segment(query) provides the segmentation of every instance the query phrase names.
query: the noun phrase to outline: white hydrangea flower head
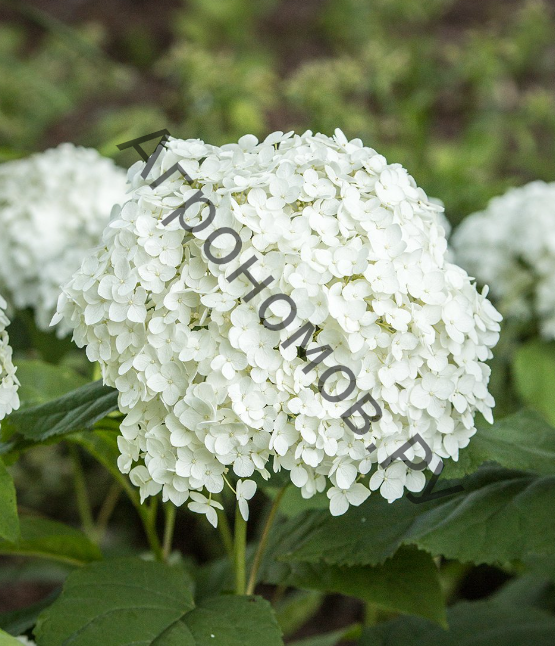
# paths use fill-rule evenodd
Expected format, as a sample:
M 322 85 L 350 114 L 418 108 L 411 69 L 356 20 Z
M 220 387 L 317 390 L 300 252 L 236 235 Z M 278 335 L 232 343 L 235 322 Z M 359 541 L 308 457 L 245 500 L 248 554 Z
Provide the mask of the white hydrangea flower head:
M 480 283 L 489 285 L 492 297 L 496 298 L 500 310 L 504 316 L 527 321 L 538 318 L 541 334 L 547 339 L 555 339 L 555 182 L 534 181 L 524 186 L 508 190 L 504 195 L 493 198 L 485 210 L 468 216 L 453 234 L 451 242 L 458 262 L 470 272 Z
M 18 394 L 19 382 L 16 376 L 16 369 L 12 361 L 12 349 L 9 343 L 9 339 L 6 327 L 10 324 L 5 312 L 7 305 L 6 301 L 0 296 L 0 421 L 14 410 L 19 407 L 19 399 Z
M 73 326 L 76 344 L 87 347 L 88 358 L 101 364 L 105 382 L 119 390 L 119 404 L 126 417 L 121 427 L 119 468 L 140 488 L 143 497 L 159 493 L 179 506 L 192 499 L 191 508 L 217 521 L 212 495 L 221 491 L 229 473 L 239 478 L 236 494 L 244 517 L 255 487 L 244 479 L 284 470 L 306 499 L 326 490 L 335 516 L 362 502 L 377 488 L 390 502 L 408 491 L 422 491 L 426 480 L 423 472 L 396 461 L 380 471 L 376 466 L 418 433 L 436 458 L 455 458 L 475 432 L 474 415 L 478 410 L 491 420 L 492 398 L 487 390 L 490 369 L 485 363 L 498 339 L 500 316 L 462 269 L 446 261 L 445 231 L 438 223 L 438 211 L 404 168 L 338 131 L 333 138 L 307 131 L 302 136 L 275 132 L 260 143 L 252 134 L 219 148 L 200 141 L 170 139 L 143 180 L 144 161 L 130 168 L 131 197 L 105 230 L 102 243 L 63 290 L 55 320 L 63 318 Z M 364 417 L 357 412 L 347 425 L 344 413 L 369 393 L 384 414 L 361 435 Z M 215 206 L 215 217 L 209 222 L 210 205 L 195 200 L 186 210 L 184 223 L 199 230 L 186 232 L 176 217 L 162 223 L 174 210 L 199 192 Z M 330 354 L 306 371 L 315 348 L 330 345 Z M 298 310 L 281 300 L 266 305 L 262 322 L 261 305 L 273 294 L 288 295 Z M 177 171 L 154 187 L 149 184 L 179 163 L 192 183 Z M 410 461 L 424 458 L 426 449 L 417 443 L 406 454 Z M 291 337 L 307 324 L 312 330 L 306 339 Z M 329 370 L 339 364 L 352 371 L 352 383 L 346 372 Z M 367 402 L 364 415 L 374 415 L 376 409 Z M 323 392 L 317 385 L 326 372 Z
M 66 143 L 24 159 L 11 161 L 0 165 L 0 286 L 10 305 L 20 309 L 33 307 L 38 328 L 47 330 L 56 307 L 61 285 L 66 283 L 79 267 L 84 255 L 99 243 L 113 204 L 124 202 L 126 189 L 125 172 L 95 150 Z M 60 328 L 56 331 L 62 336 L 69 331 Z

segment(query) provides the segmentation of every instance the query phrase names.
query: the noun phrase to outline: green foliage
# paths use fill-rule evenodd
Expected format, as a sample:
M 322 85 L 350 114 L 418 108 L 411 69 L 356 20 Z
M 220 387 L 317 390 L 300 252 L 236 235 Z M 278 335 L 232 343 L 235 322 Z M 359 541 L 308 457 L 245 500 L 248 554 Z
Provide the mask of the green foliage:
M 514 363 L 514 377 L 517 390 L 522 400 L 543 414 L 551 423 L 555 425 L 555 409 L 554 405 L 555 381 L 555 343 L 547 343 L 539 340 L 535 340 L 520 346 L 516 352 Z
M 555 550 L 552 538 L 555 532 L 555 519 L 550 511 L 555 503 L 555 476 L 538 476 L 491 467 L 482 469 L 465 479 L 463 492 L 431 502 L 416 505 L 403 498 L 391 506 L 380 496 L 373 495 L 359 507 L 350 509 L 344 516 L 334 518 L 324 511 L 309 511 L 289 521 L 283 529 L 283 535 L 289 539 L 280 541 L 276 558 L 287 562 L 352 566 L 374 565 L 382 563 L 404 544 L 413 544 L 435 555 L 439 554 L 465 562 L 495 564 L 520 559 L 531 553 L 552 554 Z
M 58 600 L 40 616 L 35 632 L 40 646 L 57 646 L 67 640 L 76 646 L 96 646 L 101 643 L 107 646 L 135 643 L 170 646 L 258 646 L 262 643 L 272 646 L 282 645 L 281 633 L 269 604 L 258 597 L 216 597 L 195 606 L 191 590 L 191 582 L 182 569 L 135 558 L 129 558 L 93 564 L 70 575 Z
M 445 609 L 436 565 L 430 555 L 413 548 L 402 548 L 382 564 L 373 566 L 360 564 L 352 567 L 323 561 L 313 563 L 300 560 L 287 560 L 286 564 L 270 566 L 262 578 L 264 582 L 339 593 L 359 598 L 385 609 L 421 616 L 445 626 Z
M 484 423 L 472 439 L 468 447 L 462 450 L 458 462 L 448 461 L 442 477 L 456 478 L 473 472 L 486 461 L 494 461 L 500 465 L 508 468 L 524 470 L 543 475 L 555 475 L 555 429 L 534 411 L 524 410 L 489 425 Z
M 86 379 L 67 366 L 58 366 L 35 360 L 19 360 L 14 363 L 17 367 L 17 376 L 21 385 L 18 391 L 21 409 L 40 405 L 59 397 L 78 387 L 84 386 L 88 383 Z
M 117 409 L 117 391 L 102 384 L 101 379 L 76 389 L 53 401 L 12 413 L 2 423 L 2 434 L 4 441 L 1 449 L 5 452 L 25 448 L 34 443 L 40 443 L 91 427 L 110 413 Z
M 12 477 L 8 472 L 2 460 L 0 458 L 0 538 L 12 541 L 17 540 L 19 533 L 19 522 L 17 513 L 16 494 Z
M 10 541 L 4 540 L 0 542 L 0 554 L 37 557 L 55 560 L 77 565 L 81 565 L 102 558 L 102 554 L 97 546 L 92 543 L 86 536 L 79 531 L 65 524 L 41 518 L 23 516 L 20 520 L 21 535 L 17 540 Z
M 491 646 L 495 644 L 506 646 L 521 646 L 525 644 L 533 644 L 537 646 L 552 646 L 555 639 L 555 619 L 549 614 L 527 607 L 497 605 L 491 602 L 458 603 L 448 613 L 449 632 L 421 620 L 414 618 L 404 618 L 380 625 L 365 631 L 358 646 L 438 646 Z

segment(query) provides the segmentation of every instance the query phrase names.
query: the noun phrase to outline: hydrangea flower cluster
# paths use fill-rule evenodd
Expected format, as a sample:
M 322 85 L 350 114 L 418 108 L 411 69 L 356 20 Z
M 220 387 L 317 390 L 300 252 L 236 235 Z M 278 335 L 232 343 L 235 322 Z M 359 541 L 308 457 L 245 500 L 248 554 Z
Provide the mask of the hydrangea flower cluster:
M 125 200 L 125 172 L 96 151 L 66 143 L 25 159 L 10 161 L 0 166 L 0 285 L 11 306 L 22 309 L 29 307 L 34 308 L 37 325 L 46 330 L 54 313 L 61 285 L 67 282 L 78 268 L 87 251 L 98 244 L 114 203 Z M 68 332 L 67 328 L 57 330 L 60 336 Z
M 485 210 L 466 217 L 451 239 L 458 262 L 482 283 L 491 285 L 491 294 L 498 300 L 499 308 L 504 315 L 527 321 L 536 316 L 539 321 L 542 335 L 548 339 L 555 339 L 555 183 L 536 181 L 519 188 L 513 188 L 503 195 L 492 199 Z
M 6 328 L 10 323 L 5 313 L 7 305 L 6 301 L 0 296 L 0 421 L 14 410 L 19 407 L 19 401 L 18 392 L 19 382 L 16 376 L 16 369 L 13 364 L 12 359 L 12 349 L 9 343 L 9 337 Z
M 250 476 L 285 470 L 306 499 L 327 489 L 332 514 L 339 515 L 377 490 L 390 501 L 425 486 L 425 474 L 397 461 L 384 468 L 375 466 L 419 433 L 437 458 L 456 458 L 475 431 L 473 416 L 478 409 L 490 420 L 493 401 L 487 388 L 490 371 L 485 363 L 499 337 L 499 314 L 460 268 L 447 262 L 444 230 L 438 223 L 438 211 L 404 168 L 338 131 L 333 138 L 308 131 L 301 136 L 276 131 L 260 143 L 252 134 L 219 148 L 200 141 L 170 139 L 143 180 L 144 162 L 138 162 L 128 172 L 133 194 L 107 227 L 102 244 L 83 264 L 61 295 L 55 322 L 62 317 L 73 326 L 76 344 L 86 346 L 89 359 L 100 363 L 105 381 L 119 390 L 119 407 L 127 415 L 121 426 L 119 467 L 140 489 L 142 498 L 162 492 L 164 498 L 203 514 L 215 525 L 219 503 L 212 496 L 222 490 L 231 471 L 239 480 L 235 491 L 244 516 L 256 487 Z M 355 374 L 355 385 L 343 401 L 329 401 L 317 386 L 322 374 L 341 363 Z M 356 432 L 375 411 L 369 403 L 348 421 L 341 416 L 369 393 L 383 411 L 364 436 Z M 340 370 L 326 377 L 325 391 L 330 396 L 348 391 L 349 380 Z M 303 371 L 316 348 L 327 345 L 333 350 L 307 372 Z M 284 301 L 267 302 L 269 295 L 286 293 L 296 305 L 296 316 L 280 329 L 293 310 Z M 197 232 L 186 231 L 172 215 L 175 209 L 188 201 L 183 221 Z M 424 458 L 425 448 L 416 443 L 406 455 L 411 461 Z M 309 339 L 291 339 L 308 321 L 314 329 Z M 158 182 L 178 162 L 192 183 L 177 172 Z M 215 216 L 207 227 L 210 205 L 215 205 Z M 230 259 L 239 239 L 240 252 Z M 259 311 L 266 300 L 263 322 Z

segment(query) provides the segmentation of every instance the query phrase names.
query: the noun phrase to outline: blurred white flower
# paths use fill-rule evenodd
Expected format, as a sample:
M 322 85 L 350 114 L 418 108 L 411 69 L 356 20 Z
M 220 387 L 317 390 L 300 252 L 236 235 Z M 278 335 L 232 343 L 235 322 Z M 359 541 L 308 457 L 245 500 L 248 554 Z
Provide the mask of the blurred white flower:
M 504 316 L 527 321 L 537 318 L 542 335 L 547 339 L 555 339 L 555 183 L 536 181 L 518 188 L 512 188 L 503 195 L 492 199 L 485 210 L 468 216 L 454 232 L 451 241 L 458 262 L 470 272 L 481 283 L 489 286 L 491 293 Z
M 56 148 L 22 159 L 3 163 L 0 168 L 0 288 L 11 306 L 21 309 L 34 308 L 37 325 L 46 331 L 55 310 L 60 288 L 79 267 L 87 251 L 98 244 L 114 204 L 125 201 L 125 173 L 110 160 L 102 157 L 97 151 L 63 143 Z M 93 280 L 95 268 L 93 263 L 89 268 L 89 279 Z M 60 336 L 69 331 L 67 327 L 56 330 Z
M 36 646 L 35 642 L 26 637 L 26 636 L 23 635 L 16 638 L 17 640 L 26 646 Z
M 13 364 L 12 359 L 12 349 L 9 344 L 9 338 L 6 329 L 9 323 L 5 312 L 7 305 L 5 300 L 0 296 L 0 421 L 14 410 L 19 407 L 19 399 L 18 394 L 19 382 L 16 376 L 16 369 Z
M 171 139 L 145 182 L 141 175 L 145 162 L 137 162 L 128 173 L 134 193 L 105 230 L 102 243 L 63 290 L 55 320 L 62 318 L 74 328 L 74 340 L 102 365 L 104 380 L 119 390 L 120 409 L 128 415 L 122 426 L 120 469 L 130 473 L 143 498 L 162 490 L 164 497 L 179 504 L 191 497 L 190 508 L 216 523 L 216 504 L 203 494 L 222 491 L 228 471 L 241 479 L 285 469 L 305 499 L 327 490 L 332 515 L 341 514 L 370 495 L 370 484 L 389 500 L 424 487 L 425 475 L 397 462 L 376 472 L 376 465 L 418 433 L 437 458 L 455 458 L 475 432 L 474 413 L 478 410 L 490 418 L 493 401 L 487 390 L 490 371 L 485 363 L 499 335 L 499 316 L 463 270 L 445 260 L 446 242 L 438 211 L 404 169 L 337 131 L 335 137 L 275 133 L 259 144 L 251 135 L 223 147 Z M 166 226 L 161 221 L 198 190 L 217 207 L 214 221 L 194 235 L 180 227 L 177 217 Z M 384 415 L 363 434 L 355 433 L 340 416 L 369 393 L 379 404 Z M 179 162 L 189 170 L 193 187 L 177 172 L 153 189 L 149 184 Z M 254 487 L 243 479 L 235 490 L 244 518 Z M 209 216 L 206 205 L 197 203 L 187 209 L 184 222 L 195 225 Z M 292 298 L 298 311 L 279 329 L 292 310 L 284 300 L 266 303 L 262 322 L 260 309 L 265 300 L 280 293 Z M 410 461 L 424 458 L 424 449 L 418 442 L 405 454 Z M 322 345 L 329 345 L 329 355 L 304 372 Z M 308 333 L 286 341 L 309 321 L 313 326 Z M 356 431 L 365 425 L 359 413 L 349 418 Z M 341 364 L 355 376 L 353 382 L 346 371 L 328 371 Z M 246 262 L 249 272 L 230 278 Z M 324 397 L 317 384 L 326 372 Z M 365 415 L 375 415 L 372 405 L 365 404 Z M 236 234 L 216 234 L 224 226 Z M 237 238 L 241 250 L 232 258 Z M 373 441 L 378 451 L 365 449 Z M 264 289 L 254 285 L 268 279 Z

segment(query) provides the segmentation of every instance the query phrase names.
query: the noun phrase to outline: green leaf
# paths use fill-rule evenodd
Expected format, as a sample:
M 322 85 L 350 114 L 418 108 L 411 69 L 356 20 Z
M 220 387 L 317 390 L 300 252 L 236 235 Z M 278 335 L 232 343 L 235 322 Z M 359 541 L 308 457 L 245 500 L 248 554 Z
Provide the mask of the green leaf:
M 465 562 L 494 563 L 523 559 L 530 554 L 551 554 L 555 552 L 555 515 L 551 512 L 555 505 L 555 476 L 536 476 L 495 467 L 486 467 L 464 480 L 465 490 L 455 495 L 420 504 L 413 504 L 404 498 L 390 505 L 380 496 L 375 494 L 359 507 L 350 509 L 344 516 L 333 518 L 327 512 L 310 511 L 288 521 L 279 536 L 292 536 L 291 540 L 283 541 L 277 551 L 279 558 L 289 561 L 351 566 L 380 564 L 404 544 L 413 544 L 435 555 L 439 554 Z
M 18 540 L 19 532 L 19 521 L 17 512 L 16 495 L 15 489 L 12 477 L 8 472 L 2 460 L 0 458 L 0 538 L 12 541 Z
M 499 589 L 491 598 L 498 604 L 519 605 L 526 605 L 536 607 L 545 610 L 553 610 L 553 584 L 549 579 L 529 573 L 512 579 Z
M 8 634 L 1 630 L 0 631 L 0 646 L 21 646 L 21 642 L 16 639 L 12 636 Z
M 536 646 L 552 646 L 555 642 L 555 617 L 531 607 L 499 605 L 489 601 L 483 602 L 459 603 L 448 611 L 449 630 L 445 631 L 424 620 L 413 618 L 402 618 L 382 624 L 364 631 L 358 646 L 505 646 L 522 646 L 527 643 Z
M 82 532 L 64 524 L 55 521 L 32 517 L 22 517 L 20 521 L 21 535 L 18 541 L 0 541 L 0 554 L 46 558 L 73 564 L 80 565 L 102 558 L 102 554 L 97 546 L 90 541 Z
M 311 498 L 307 499 L 302 497 L 300 489 L 290 485 L 286 490 L 281 501 L 279 509 L 282 514 L 291 517 L 309 509 L 329 509 L 329 500 L 325 493 L 318 493 Z M 263 487 L 264 492 L 273 500 L 281 490 L 273 487 Z
M 437 568 L 431 556 L 413 547 L 406 547 L 397 551 L 394 556 L 381 565 L 348 567 L 328 564 L 324 562 L 312 563 L 289 563 L 289 573 L 276 582 L 285 585 L 334 592 L 363 599 L 385 609 L 416 615 L 429 619 L 441 625 L 445 625 L 445 608 Z
M 183 570 L 159 563 L 129 558 L 94 563 L 69 575 L 60 598 L 40 616 L 35 632 L 40 646 L 59 646 L 65 642 L 76 646 L 126 646 L 133 644 L 144 646 L 261 646 L 282 646 L 281 633 L 269 603 L 258 597 L 222 596 L 208 599 L 195 608 L 189 579 Z
M 62 396 L 72 390 L 87 384 L 87 380 L 69 367 L 55 365 L 36 360 L 16 360 L 17 376 L 21 385 L 18 391 L 22 409 L 42 404 Z
M 2 431 L 4 440 L 10 439 L 13 441 L 5 443 L 4 450 L 17 450 L 19 445 L 26 446 L 28 442 L 41 443 L 53 437 L 57 437 L 90 428 L 97 422 L 117 408 L 117 391 L 102 384 L 101 380 L 81 387 L 68 393 L 57 399 L 38 406 L 15 412 L 2 421 Z
M 555 429 L 536 412 L 529 410 L 524 410 L 507 417 L 493 424 L 480 428 L 466 449 L 461 452 L 459 462 L 447 461 L 443 476 L 447 478 L 456 478 L 475 471 L 484 462 L 493 461 L 505 467 L 549 475 L 555 475 Z
M 513 369 L 517 391 L 523 401 L 543 414 L 548 421 L 555 425 L 555 406 L 554 402 L 555 384 L 555 342 L 548 343 L 536 340 L 519 347 L 516 352 Z

